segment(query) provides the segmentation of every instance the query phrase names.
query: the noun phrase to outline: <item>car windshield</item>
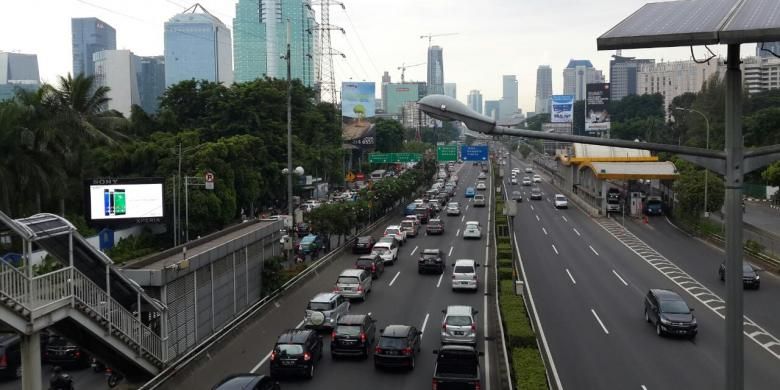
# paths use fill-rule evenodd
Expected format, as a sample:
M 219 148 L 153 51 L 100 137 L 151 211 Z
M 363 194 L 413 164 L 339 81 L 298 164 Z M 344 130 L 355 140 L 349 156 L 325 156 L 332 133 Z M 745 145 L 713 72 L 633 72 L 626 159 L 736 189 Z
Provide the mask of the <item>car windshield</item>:
M 743 273 L 753 273 L 754 271 L 753 267 L 751 265 L 747 264 L 743 264 Z
M 373 260 L 369 259 L 359 259 L 358 261 L 357 259 L 356 265 L 360 267 L 371 267 L 374 262 Z
M 276 347 L 276 351 L 280 356 L 293 355 L 299 355 L 303 353 L 303 346 L 299 344 L 278 344 Z
M 556 200 L 559 201 L 564 201 L 567 199 L 563 196 L 559 196 L 561 195 L 557 196 L 556 195 Z
M 360 280 L 356 277 L 348 276 L 340 276 L 337 281 L 338 284 L 358 284 Z
M 661 205 L 662 202 L 659 200 L 658 200 L 652 199 L 654 200 L 649 200 L 647 201 L 647 205 Z
M 438 358 L 436 369 L 438 375 L 449 377 L 455 377 L 472 378 L 477 376 L 478 364 L 476 360 L 472 357 L 464 356 L 445 356 Z
M 678 300 L 664 300 L 660 302 L 660 311 L 664 313 L 675 314 L 686 314 L 690 313 L 690 309 L 684 301 Z
M 466 229 L 476 229 L 480 226 L 476 223 L 467 223 L 466 225 Z
M 402 221 L 401 224 L 402 227 L 413 228 L 415 224 L 414 223 L 413 221 Z
M 384 247 L 380 247 L 374 246 L 373 251 L 374 253 L 379 254 L 383 254 L 387 252 L 388 250 L 388 248 Z
M 379 341 L 378 346 L 382 348 L 397 349 L 402 349 L 406 347 L 406 337 L 381 337 Z
M 459 206 L 459 204 L 457 203 L 451 202 L 453 203 L 449 203 L 448 206 L 450 208 L 458 208 Z
M 306 307 L 310 310 L 319 311 L 324 311 L 331 310 L 331 306 L 330 302 L 309 302 L 308 307 Z
M 357 336 L 359 335 L 361 331 L 361 327 L 358 325 L 338 325 L 335 331 L 337 335 Z
M 457 326 L 470 326 L 472 322 L 470 317 L 466 316 L 448 316 L 446 320 L 446 324 L 448 325 Z
M 371 241 L 371 237 L 359 237 L 357 241 L 359 243 L 369 243 Z
M 394 228 L 392 229 L 387 229 L 385 232 L 386 234 L 391 235 L 395 234 L 399 234 L 399 230 Z
M 474 273 L 474 271 L 473 267 L 469 266 L 456 266 L 453 272 L 457 274 L 463 274 Z

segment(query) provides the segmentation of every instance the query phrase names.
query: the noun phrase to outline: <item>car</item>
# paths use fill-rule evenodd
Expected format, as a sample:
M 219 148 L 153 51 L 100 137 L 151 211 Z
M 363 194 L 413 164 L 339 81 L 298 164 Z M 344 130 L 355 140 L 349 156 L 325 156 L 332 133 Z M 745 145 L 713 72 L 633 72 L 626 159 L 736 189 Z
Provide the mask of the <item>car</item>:
M 648 196 L 643 209 L 645 215 L 651 216 L 654 215 L 663 215 L 663 205 L 661 197 L 657 196 Z
M 541 175 L 536 174 L 534 175 L 533 176 L 533 182 L 536 183 L 540 183 L 542 180 L 540 176 Z
M 352 248 L 352 252 L 356 254 L 363 253 L 370 253 L 377 240 L 371 236 L 361 236 L 356 239 L 353 244 Z
M 530 199 L 533 200 L 542 200 L 542 196 L 543 197 L 541 189 L 539 187 L 535 187 L 531 189 L 530 195 Z
M 361 256 L 356 260 L 355 264 L 355 268 L 365 270 L 370 273 L 373 279 L 377 279 L 384 271 L 385 267 L 384 262 L 377 254 L 370 254 Z
M 402 246 L 405 242 L 408 234 L 398 225 L 390 225 L 384 230 L 383 236 L 388 237 L 394 237 Z
M 418 222 L 415 220 L 405 219 L 401 221 L 400 226 L 406 233 L 407 237 L 415 237 L 418 235 L 419 227 Z
M 374 364 L 376 368 L 389 367 L 405 367 L 412 371 L 415 366 L 416 355 L 420 352 L 421 337 L 422 333 L 416 327 L 407 325 L 389 325 L 380 331 L 381 335 L 376 345 L 374 353 Z
M 460 206 L 458 202 L 449 202 L 447 205 L 446 210 L 445 208 L 447 216 L 451 216 L 456 215 L 454 216 L 460 215 Z
M 462 344 L 477 345 L 477 330 L 476 315 L 478 311 L 470 306 L 460 305 L 451 305 L 441 311 L 444 315 L 441 326 L 440 339 L 441 344 Z
M 531 180 L 528 176 L 524 176 L 522 180 L 522 185 L 525 186 L 530 186 L 532 184 Z
M 533 171 L 531 167 L 526 167 L 524 171 L 526 173 L 532 173 Z
M 434 218 L 436 219 L 431 219 L 427 225 L 426 230 L 426 234 L 428 235 L 439 234 L 443 234 L 445 229 L 444 224 L 442 220 L 438 218 Z
M 331 345 L 330 349 L 332 358 L 336 358 L 342 356 L 359 356 L 365 359 L 369 356 L 372 347 L 376 341 L 376 320 L 369 314 L 351 314 L 341 317 L 331 335 Z
M 418 272 L 420 274 L 432 271 L 438 274 L 442 274 L 446 266 L 446 257 L 443 251 L 439 249 L 423 249 L 418 260 Z
M 61 336 L 57 335 L 51 335 L 48 340 L 48 344 L 44 354 L 44 359 L 50 364 L 73 368 L 85 368 L 91 366 L 91 357 L 86 351 L 76 344 Z
M 431 208 L 427 203 L 416 209 L 416 216 L 417 216 L 420 223 L 425 224 L 427 223 L 431 216 Z
M 415 215 L 416 209 L 418 205 L 416 202 L 415 202 L 407 205 L 404 210 L 404 216 L 406 216 Z M 419 201 L 421 201 L 420 204 L 422 204 L 422 200 Z
M 457 185 L 458 180 L 459 182 L 459 177 L 456 175 L 452 175 L 449 180 Z
M 308 303 L 305 314 L 304 323 L 304 327 L 308 329 L 332 329 L 335 325 L 340 317 L 349 311 L 350 304 L 348 300 L 340 294 L 332 292 L 326 292 L 315 295 Z
M 14 333 L 0 333 L 0 377 L 7 379 L 14 379 L 21 378 L 22 374 L 21 361 L 21 337 Z
M 487 176 L 485 172 L 480 172 L 478 175 L 478 179 L 483 180 L 481 179 L 486 179 Z
M 447 192 L 445 188 L 445 191 L 438 194 L 435 199 L 437 200 L 439 205 L 442 206 L 446 204 L 450 197 L 451 196 L 448 191 Z
M 485 182 L 481 181 L 476 183 L 476 190 L 480 191 L 485 190 L 486 190 L 486 186 Z
M 372 277 L 370 272 L 363 269 L 344 269 L 338 277 L 333 291 L 340 293 L 343 297 L 353 299 L 359 299 L 365 301 L 367 295 L 370 291 L 372 286 Z
M 296 224 L 296 229 L 295 229 L 298 236 L 298 237 L 302 237 L 306 236 L 309 232 L 310 230 L 310 226 L 308 223 L 304 222 L 298 222 L 300 223 Z
M 511 185 L 515 185 L 518 184 L 518 180 L 516 176 L 513 175 L 511 178 L 510 183 Z
M 513 175 L 519 175 L 520 171 L 520 168 L 512 168 L 511 173 Z
M 481 355 L 474 346 L 458 345 L 445 345 L 432 352 L 437 356 L 435 363 L 432 381 L 432 388 L 438 390 L 478 390 L 482 389 L 479 362 L 479 356 Z
M 511 199 L 514 200 L 519 203 L 522 202 L 523 198 L 523 196 L 521 192 L 519 191 L 513 191 L 511 195 Z
M 486 200 L 485 195 L 479 194 L 478 194 L 473 198 L 474 206 L 475 207 L 485 207 L 486 205 Z
M 269 376 L 249 373 L 243 373 L 239 374 L 232 374 L 225 378 L 212 388 L 212 390 L 280 390 L 280 386 L 279 383 Z
M 301 241 L 296 245 L 297 253 L 304 255 L 311 255 L 316 257 L 324 246 L 323 239 L 319 235 L 313 234 L 309 234 L 301 239 Z
M 466 198 L 473 198 L 476 193 L 476 190 L 473 188 L 475 187 L 468 187 L 465 189 L 464 196 Z
M 467 221 L 464 228 L 463 233 L 463 238 L 465 239 L 472 238 L 481 239 L 481 226 L 478 221 Z
M 480 264 L 471 259 L 459 259 L 453 264 L 452 285 L 451 283 L 452 290 L 463 289 L 470 289 L 476 291 L 478 290 L 478 277 L 476 269 Z
M 270 374 L 272 378 L 276 378 L 288 375 L 304 376 L 309 379 L 313 378 L 315 370 L 315 362 L 321 360 L 323 349 L 323 342 L 322 338 L 315 330 L 307 329 L 290 329 L 285 331 L 278 337 L 270 357 Z
M 564 195 L 560 194 L 555 194 L 554 199 L 554 204 L 555 208 L 568 208 L 568 203 L 567 199 Z
M 390 242 L 385 242 L 381 241 L 374 245 L 372 253 L 378 255 L 386 263 L 395 264 L 398 258 L 399 242 L 393 237 L 387 237 L 394 240 Z
M 644 313 L 645 320 L 655 326 L 657 335 L 662 336 L 666 334 L 686 336 L 690 338 L 695 338 L 698 332 L 697 321 L 687 303 L 674 291 L 659 289 L 650 289 L 645 297 L 644 304 L 645 308 Z
M 760 288 L 760 277 L 757 270 L 750 264 L 746 262 L 743 262 L 742 267 L 742 276 L 743 284 L 744 288 L 753 288 L 757 290 Z M 720 264 L 718 272 L 721 281 L 725 281 L 726 267 L 725 262 Z

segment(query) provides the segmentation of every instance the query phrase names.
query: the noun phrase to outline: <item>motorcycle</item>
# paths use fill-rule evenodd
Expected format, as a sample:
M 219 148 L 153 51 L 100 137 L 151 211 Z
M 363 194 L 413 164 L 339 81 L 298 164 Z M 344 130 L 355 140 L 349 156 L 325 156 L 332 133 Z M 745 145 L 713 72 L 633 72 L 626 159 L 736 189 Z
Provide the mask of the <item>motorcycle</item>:
M 124 378 L 121 374 L 109 368 L 106 368 L 105 374 L 109 388 L 113 388 L 117 386 L 120 381 Z
M 66 373 L 60 373 L 50 380 L 50 385 L 49 390 L 74 390 L 72 377 Z

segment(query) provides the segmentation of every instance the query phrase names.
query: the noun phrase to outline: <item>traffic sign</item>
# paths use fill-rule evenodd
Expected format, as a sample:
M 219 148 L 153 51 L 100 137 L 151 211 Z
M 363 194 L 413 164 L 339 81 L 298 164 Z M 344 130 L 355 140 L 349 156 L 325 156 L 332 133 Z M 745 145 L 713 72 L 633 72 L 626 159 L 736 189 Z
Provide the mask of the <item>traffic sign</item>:
M 209 190 L 213 190 L 214 186 L 215 176 L 213 172 L 209 172 L 207 171 L 204 176 L 205 188 L 205 189 Z
M 355 181 L 355 174 L 350 171 L 350 172 L 347 173 L 345 179 L 347 182 L 351 182 Z
M 488 145 L 479 145 L 471 146 L 463 145 L 461 151 L 461 157 L 463 161 L 488 161 Z
M 437 146 L 437 161 L 442 162 L 457 161 L 458 154 L 457 145 L 445 145 Z
M 417 162 L 421 160 L 421 154 L 417 153 L 369 153 L 369 163 L 375 164 L 390 163 L 398 163 Z

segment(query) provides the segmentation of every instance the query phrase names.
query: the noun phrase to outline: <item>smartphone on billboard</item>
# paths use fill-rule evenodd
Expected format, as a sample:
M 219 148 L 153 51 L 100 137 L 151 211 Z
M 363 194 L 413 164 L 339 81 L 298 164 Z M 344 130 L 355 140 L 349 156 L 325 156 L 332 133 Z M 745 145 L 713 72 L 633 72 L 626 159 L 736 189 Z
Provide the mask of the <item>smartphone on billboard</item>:
M 124 189 L 116 189 L 114 192 L 114 199 L 115 215 L 126 215 L 126 195 Z
M 104 204 L 104 214 L 105 216 L 109 216 L 111 212 L 110 207 L 110 202 L 111 202 L 109 198 L 110 194 L 108 189 L 105 189 L 104 192 L 103 196 Z
M 115 201 L 114 192 L 112 189 L 109 193 L 109 215 L 114 215 L 115 211 Z

